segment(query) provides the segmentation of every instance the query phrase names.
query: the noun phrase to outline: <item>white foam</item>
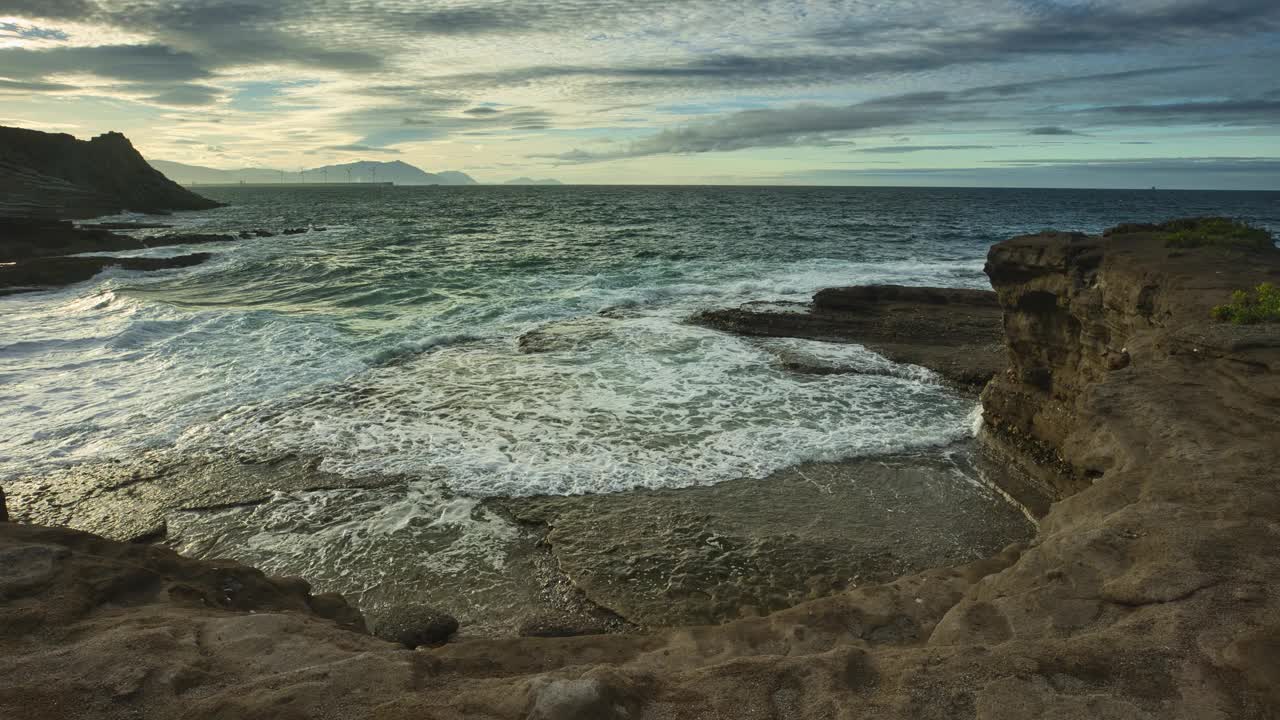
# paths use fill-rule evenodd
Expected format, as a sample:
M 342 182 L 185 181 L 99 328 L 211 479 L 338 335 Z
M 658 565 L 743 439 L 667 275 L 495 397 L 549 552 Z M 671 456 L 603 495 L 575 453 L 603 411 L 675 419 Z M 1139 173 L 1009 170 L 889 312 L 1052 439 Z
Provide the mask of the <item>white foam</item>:
M 777 370 L 768 347 L 681 324 L 697 310 L 753 300 L 804 300 L 819 287 L 868 282 L 920 283 L 946 276 L 956 284 L 977 284 L 981 277 L 977 263 L 857 262 L 815 259 L 779 264 L 729 264 L 702 260 L 650 262 L 604 274 L 532 273 L 503 277 L 501 286 L 478 286 L 424 314 L 401 309 L 385 319 L 352 321 L 329 306 L 235 306 L 239 286 L 226 279 L 274 262 L 306 266 L 326 257 L 281 239 L 246 241 L 203 265 L 176 271 L 182 291 L 202 293 L 192 305 L 165 302 L 174 274 L 148 275 L 112 270 L 74 289 L 3 299 L 6 322 L 0 326 L 0 381 L 11 400 L 0 433 L 0 478 L 173 445 L 182 453 L 314 453 L 325 457 L 324 468 L 352 475 L 372 473 L 419 476 L 429 468 L 446 468 L 453 488 L 472 494 L 564 492 L 701 484 L 740 475 L 760 475 L 789 463 L 945 443 L 956 436 L 967 408 L 919 369 L 895 365 L 861 348 L 810 344 L 806 352 L 880 371 L 887 377 L 799 377 Z M 606 339 L 565 354 L 520 355 L 513 338 L 549 322 L 585 317 L 618 305 L 633 308 Z M 319 236 L 306 242 L 341 241 L 354 231 Z
M 714 483 L 738 477 L 758 477 L 799 462 L 884 453 L 948 443 L 966 435 L 972 402 L 959 398 L 921 373 L 906 368 L 902 374 L 801 376 L 772 367 L 769 352 L 755 343 L 660 317 L 644 316 L 611 321 L 613 332 L 589 344 L 560 352 L 521 354 L 507 341 L 488 341 L 444 348 L 402 363 L 372 369 L 346 384 L 280 402 L 243 407 L 213 422 L 192 429 L 179 440 L 179 449 L 220 448 L 267 454 L 290 452 L 323 457 L 322 469 L 351 476 L 377 473 L 415 475 L 440 469 L 452 491 L 471 496 L 591 493 L 638 487 L 676 487 Z M 792 342 L 841 361 L 890 365 L 861 347 Z

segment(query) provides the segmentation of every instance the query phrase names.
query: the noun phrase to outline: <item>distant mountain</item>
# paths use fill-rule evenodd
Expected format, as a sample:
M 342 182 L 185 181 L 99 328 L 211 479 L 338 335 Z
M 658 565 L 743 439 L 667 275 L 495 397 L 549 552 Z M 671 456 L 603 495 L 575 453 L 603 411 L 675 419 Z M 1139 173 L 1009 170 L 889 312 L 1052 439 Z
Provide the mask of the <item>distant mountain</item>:
M 563 185 L 559 180 L 547 178 L 541 179 L 537 179 L 526 177 L 521 177 L 504 182 L 507 185 Z
M 429 173 L 401 161 L 386 162 L 364 161 L 313 168 L 301 172 L 259 168 L 249 168 L 234 170 L 222 170 L 160 160 L 151 161 L 152 166 L 178 182 L 186 184 L 286 183 L 311 182 L 351 182 L 355 183 L 390 182 L 400 185 L 474 185 L 478 183 L 466 173 L 455 171 Z
M 219 203 L 196 195 L 175 183 L 147 163 L 124 135 L 112 131 L 84 142 L 66 134 L 54 134 L 20 128 L 0 127 L 0 216 L 24 217 L 86 218 L 128 210 L 142 212 L 218 208 Z

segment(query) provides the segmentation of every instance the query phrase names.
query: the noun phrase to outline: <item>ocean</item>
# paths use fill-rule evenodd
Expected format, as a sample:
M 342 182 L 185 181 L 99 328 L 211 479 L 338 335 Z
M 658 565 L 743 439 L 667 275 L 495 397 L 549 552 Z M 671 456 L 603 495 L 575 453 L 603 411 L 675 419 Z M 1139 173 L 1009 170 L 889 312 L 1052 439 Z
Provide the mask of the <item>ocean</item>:
M 155 256 L 212 251 L 214 259 L 197 267 L 151 273 L 110 270 L 76 287 L 0 298 L 0 482 L 157 452 L 178 457 L 319 458 L 319 470 L 345 477 L 407 478 L 413 488 L 391 502 L 362 491 L 287 496 L 238 517 L 244 547 L 268 548 L 250 559 L 268 563 L 290 546 L 302 567 L 315 548 L 268 538 L 263 529 L 341 504 L 343 512 L 308 529 L 360 534 L 375 526 L 394 533 L 425 507 L 433 523 L 467 515 L 490 540 L 515 531 L 493 518 L 475 518 L 475 503 L 493 497 L 559 496 L 697 487 L 766 476 L 805 463 L 872 458 L 946 447 L 971 436 L 977 400 L 951 390 L 925 369 L 895 365 L 859 346 L 736 337 L 686 323 L 697 311 L 761 300 L 804 301 L 822 287 L 877 283 L 984 288 L 983 261 L 991 243 L 1048 228 L 1097 232 L 1111 225 L 1197 215 L 1227 215 L 1280 231 L 1280 193 L 951 189 L 565 186 L 561 187 L 201 188 L 230 207 L 170 217 L 177 230 L 205 232 L 324 227 L 306 234 L 120 254 Z M 860 375 L 799 375 L 779 367 L 782 354 L 806 353 L 879 371 Z M 532 331 L 552 341 L 539 352 L 525 352 L 519 339 Z

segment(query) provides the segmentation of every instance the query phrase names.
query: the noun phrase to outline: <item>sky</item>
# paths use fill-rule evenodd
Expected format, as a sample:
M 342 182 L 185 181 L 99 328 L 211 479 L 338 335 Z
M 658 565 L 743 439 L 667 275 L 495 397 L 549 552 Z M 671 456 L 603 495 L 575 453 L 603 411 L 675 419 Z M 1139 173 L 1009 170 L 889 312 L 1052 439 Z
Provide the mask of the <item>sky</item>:
M 430 171 L 463 170 L 488 183 L 523 176 L 556 178 L 566 183 L 759 184 L 1122 187 L 1280 190 L 1280 0 L 734 0 L 0 0 L 0 123 L 89 137 L 112 129 L 127 134 L 146 157 L 226 169 L 261 167 L 294 169 L 361 160 L 401 160 Z

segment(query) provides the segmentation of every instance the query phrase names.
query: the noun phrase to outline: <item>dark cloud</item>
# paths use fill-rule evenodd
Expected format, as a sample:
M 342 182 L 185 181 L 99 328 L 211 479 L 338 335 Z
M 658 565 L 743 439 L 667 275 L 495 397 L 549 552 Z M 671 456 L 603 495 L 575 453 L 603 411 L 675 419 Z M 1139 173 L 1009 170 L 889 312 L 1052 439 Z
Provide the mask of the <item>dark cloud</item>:
M 1142 158 L 1103 160 L 1042 159 L 998 167 L 991 166 L 956 168 L 876 168 L 872 169 L 820 168 L 789 173 L 778 178 L 784 181 L 828 184 L 909 182 L 915 184 L 943 186 L 970 186 L 1145 188 L 1152 186 L 1197 189 L 1280 189 L 1280 159 L 1265 157 L 1185 157 L 1153 159 Z
M 1233 100 L 1200 101 L 1135 105 L 1106 106 L 1090 110 L 1090 114 L 1116 117 L 1150 123 L 1155 122 L 1212 123 L 1258 125 L 1274 127 L 1280 123 L 1280 99 L 1239 99 Z
M 664 154 L 690 154 L 731 151 L 757 147 L 816 146 L 849 144 L 835 136 L 844 133 L 911 124 L 915 119 L 909 111 L 881 103 L 864 103 L 841 107 L 807 105 L 784 109 L 767 109 L 742 111 L 711 120 L 662 131 L 654 135 L 631 142 L 622 148 L 598 153 L 577 150 L 552 157 L 563 162 L 576 163 Z
M 1022 55 L 1073 54 L 1130 51 L 1141 45 L 1158 42 L 1192 41 L 1275 29 L 1280 21 L 1280 6 L 1272 0 L 1175 0 L 1171 2 L 1091 3 L 1085 5 L 1046 3 L 1035 3 L 1019 22 L 990 27 L 916 24 L 899 42 L 913 42 L 923 54 L 936 53 L 946 56 L 938 61 L 961 63 L 1000 61 Z M 816 34 L 818 38 L 835 47 L 863 44 L 861 27 L 830 27 Z
M 1083 134 L 1074 130 L 1060 126 L 1053 125 L 1034 127 L 1027 130 L 1027 135 L 1040 136 L 1078 136 Z
M 917 146 L 903 145 L 901 146 L 887 146 L 863 148 L 857 148 L 855 152 L 866 153 L 889 154 L 902 154 L 929 151 L 946 151 L 992 149 L 997 146 L 985 145 L 923 145 Z
M 215 103 L 224 95 L 224 91 L 219 88 L 198 84 L 180 84 L 168 87 L 146 86 L 136 86 L 128 89 L 149 93 L 145 98 L 148 102 L 159 105 L 181 107 L 207 106 Z
M 55 19 L 66 20 L 82 19 L 93 15 L 97 10 L 97 6 L 89 0 L 0 0 L 0 15 L 9 15 L 27 18 Z
M 72 47 L 62 46 L 45 49 L 0 48 L 0 66 L 7 77 L 18 79 L 39 79 L 53 74 L 66 73 L 90 74 L 109 79 L 139 82 L 178 82 L 210 78 L 212 74 L 194 55 L 161 45 L 107 45 L 91 47 Z
M 23 81 L 7 80 L 0 77 L 0 92 L 19 92 L 23 93 L 38 92 L 48 92 L 71 91 L 78 89 L 74 86 L 58 83 L 35 81 Z
M 464 113 L 471 115 L 492 115 L 497 114 L 501 111 L 492 107 L 481 106 L 483 107 L 476 107 L 465 110 Z

